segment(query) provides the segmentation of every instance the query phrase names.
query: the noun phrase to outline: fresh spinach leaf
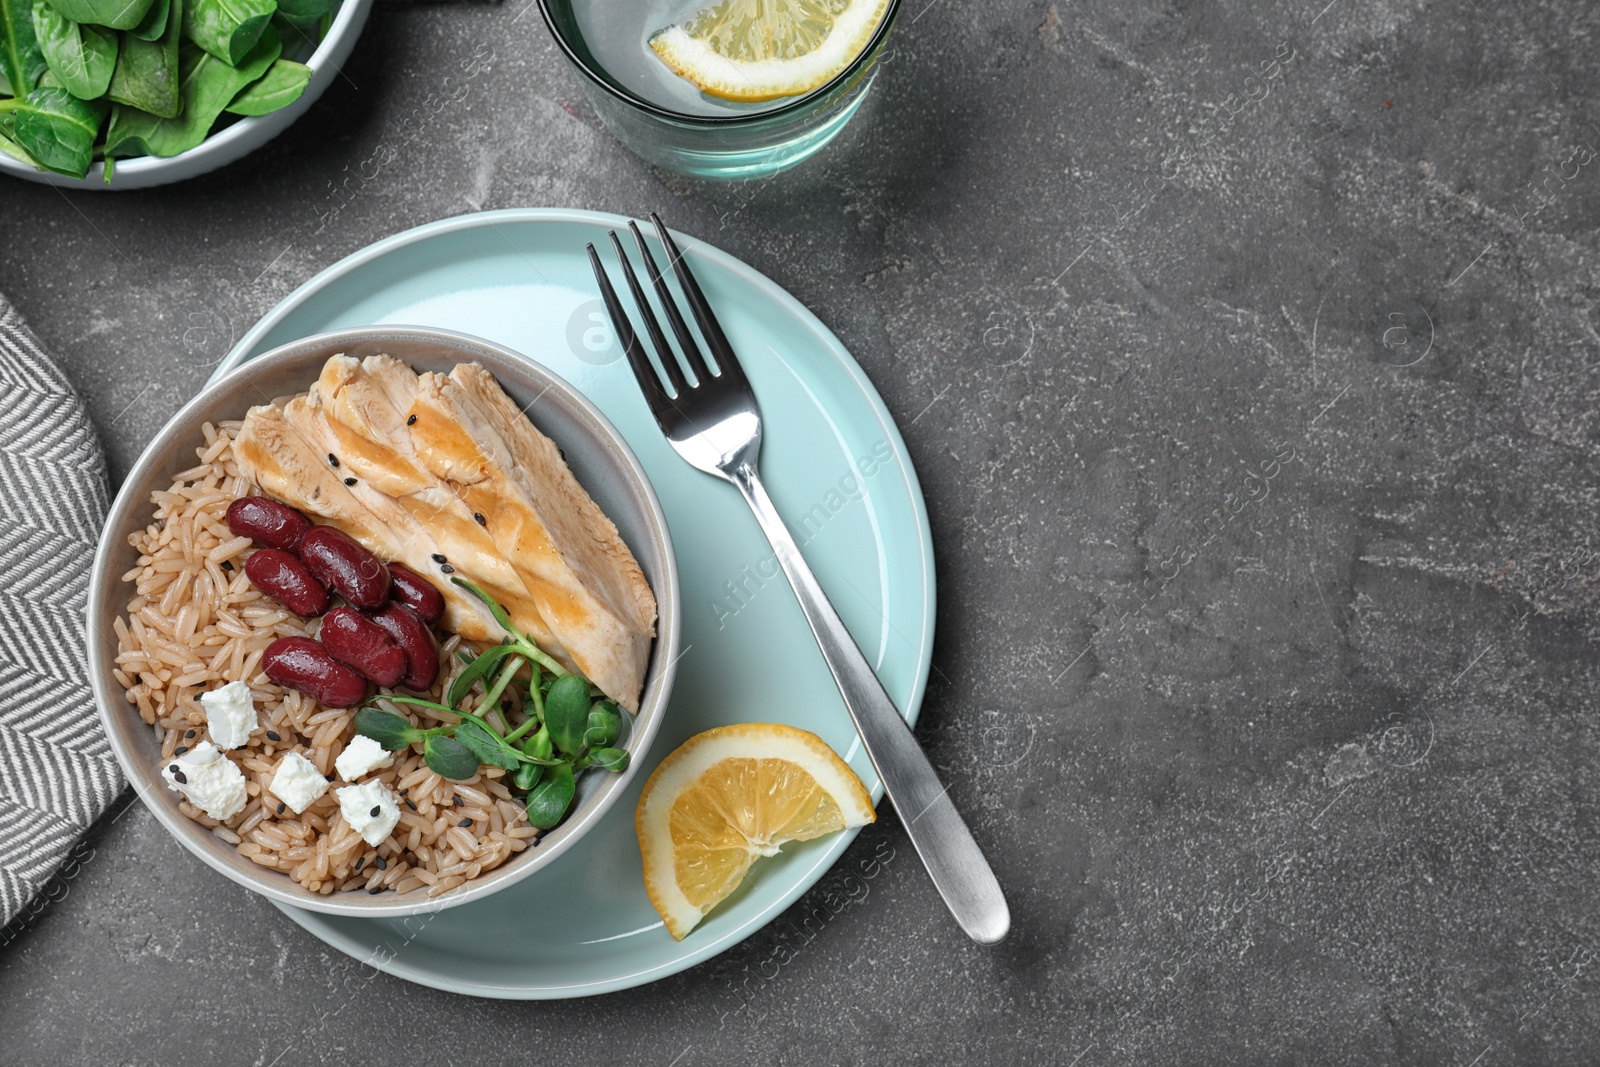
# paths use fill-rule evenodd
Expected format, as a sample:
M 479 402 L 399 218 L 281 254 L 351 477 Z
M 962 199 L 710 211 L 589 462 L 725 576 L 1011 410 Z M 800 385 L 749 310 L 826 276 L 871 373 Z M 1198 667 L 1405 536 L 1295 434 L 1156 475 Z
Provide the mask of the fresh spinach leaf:
M 166 31 L 171 11 L 171 0 L 153 0 L 152 4 L 139 24 L 128 31 L 133 36 L 144 41 L 153 41 L 162 38 Z
M 84 177 L 92 158 L 95 140 L 107 107 L 103 101 L 81 101 L 64 88 L 51 86 L 36 88 L 14 108 L 13 131 L 15 141 L 43 168 L 73 177 Z
M 584 736 L 588 723 L 590 704 L 587 681 L 576 675 L 569 674 L 555 680 L 551 685 L 545 701 L 545 724 L 557 749 L 568 755 L 577 756 L 584 746 Z
M 183 43 L 180 65 L 182 72 L 182 112 L 177 118 L 161 118 L 120 107 L 115 110 L 106 137 L 106 154 L 123 156 L 145 154 L 161 157 L 173 156 L 198 146 L 208 136 L 215 121 L 239 90 L 262 76 L 278 56 L 279 44 L 276 34 L 269 30 L 242 64 L 237 67 L 230 66 L 187 42 Z
M 36 39 L 31 13 L 31 0 L 0 0 L 0 92 L 16 97 L 25 97 L 34 87 L 39 76 L 46 69 L 46 62 Z
M 424 747 L 424 759 L 428 767 L 443 777 L 452 780 L 464 780 L 472 777 L 478 772 L 479 760 L 465 745 L 447 736 L 429 736 Z
M 0 128 L 0 153 L 17 160 L 36 169 L 42 169 L 25 150 L 12 139 L 9 125 L 5 125 L 4 128 Z
M 61 14 L 74 22 L 92 24 L 122 30 L 128 30 L 140 25 L 152 4 L 153 0 L 49 0 L 50 4 Z
M 240 91 L 225 109 L 231 113 L 246 116 L 264 115 L 278 110 L 293 102 L 302 95 L 312 75 L 311 67 L 292 61 L 279 58 L 262 78 Z
M 33 0 L 32 23 L 35 37 L 49 67 L 67 90 L 80 99 L 93 100 L 105 94 L 115 68 L 118 52 L 118 37 L 114 32 L 76 23 L 64 17 L 44 0 Z
M 332 10 L 334 0 L 277 0 L 278 13 L 284 17 L 303 25 L 313 24 L 324 15 Z
M 275 0 L 190 0 L 181 14 L 185 36 L 214 57 L 238 67 L 257 45 L 277 8 Z
M 180 71 L 181 0 L 171 0 L 171 8 L 165 33 L 156 41 L 146 41 L 124 33 L 122 38 L 117 63 L 106 94 L 111 101 L 162 119 L 176 118 L 182 110 Z M 113 115 L 113 126 L 122 109 L 118 107 Z
M 540 829 L 551 829 L 561 821 L 572 801 L 575 791 L 575 782 L 571 765 L 561 763 L 549 768 L 528 796 L 527 811 L 531 824 Z
M 401 716 L 376 708 L 366 707 L 357 711 L 353 720 L 357 733 L 368 737 L 387 750 L 396 751 L 424 738 L 426 734 Z

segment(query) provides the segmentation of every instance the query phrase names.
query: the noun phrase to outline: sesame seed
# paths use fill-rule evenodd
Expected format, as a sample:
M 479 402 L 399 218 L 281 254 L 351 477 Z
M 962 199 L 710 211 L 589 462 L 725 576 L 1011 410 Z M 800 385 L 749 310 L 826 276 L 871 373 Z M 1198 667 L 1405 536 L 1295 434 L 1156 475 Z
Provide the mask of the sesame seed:
M 230 571 L 234 570 L 233 564 L 229 561 L 224 561 L 222 564 L 222 568 L 226 571 Z
M 192 738 L 196 736 L 196 731 L 192 729 L 185 731 L 184 738 Z
M 469 816 L 461 820 L 457 825 L 460 827 L 468 827 L 472 825 L 473 821 Z
M 403 797 L 409 793 L 409 787 L 404 789 L 400 790 L 399 795 Z
M 458 795 L 453 798 L 453 802 L 454 806 L 459 807 L 463 806 L 464 803 L 462 798 Z
M 367 889 L 369 895 L 375 895 L 384 891 L 384 887 L 381 885 L 373 885 Z
M 181 755 L 189 750 L 188 746 L 180 746 L 174 750 L 174 755 Z
M 348 477 L 344 479 L 344 484 L 347 486 L 353 486 L 357 483 L 357 479 L 353 477 Z
M 409 797 L 405 801 L 406 804 L 412 811 L 417 812 L 418 810 L 417 806 Z
M 360 871 L 365 862 L 366 858 L 367 857 L 363 856 L 357 859 L 352 869 L 352 873 L 356 873 Z
M 173 770 L 173 777 L 176 782 L 180 784 L 187 784 L 187 779 L 185 774 L 180 770 Z
M 178 773 L 180 769 L 178 763 L 173 763 L 169 765 L 168 771 L 171 773 Z
M 431 557 L 434 562 L 441 564 L 447 563 L 447 557 L 439 553 L 434 553 Z
M 380 814 L 381 806 L 374 806 L 370 812 L 370 816 L 374 818 L 378 817 Z
M 407 425 L 413 425 L 417 422 L 417 417 L 414 413 L 408 417 L 407 421 Z
M 268 740 L 275 742 L 281 741 L 281 735 L 273 730 L 267 730 L 265 735 Z
M 481 526 L 486 527 L 486 517 L 481 513 L 476 513 L 475 511 L 474 516 L 475 521 Z
M 336 468 L 340 466 L 340 462 L 337 456 L 332 453 L 328 453 L 328 460 L 330 465 Z
M 379 870 L 386 870 L 388 865 L 386 858 L 382 856 L 378 856 L 375 861 L 376 865 Z
M 286 807 L 286 802 L 280 802 L 277 806 L 276 810 L 277 814 L 281 815 L 285 813 Z
M 442 564 L 440 568 L 441 572 L 445 574 L 450 574 L 454 573 L 455 569 L 451 564 Z

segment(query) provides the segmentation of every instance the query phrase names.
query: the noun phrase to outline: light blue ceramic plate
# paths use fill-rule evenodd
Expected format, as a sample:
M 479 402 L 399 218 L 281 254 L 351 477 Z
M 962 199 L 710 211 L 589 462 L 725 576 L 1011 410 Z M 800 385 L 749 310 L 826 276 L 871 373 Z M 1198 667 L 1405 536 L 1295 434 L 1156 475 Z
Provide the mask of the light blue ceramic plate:
M 259 322 L 221 363 L 219 374 L 281 344 L 321 331 L 372 324 L 433 326 L 481 336 L 543 363 L 587 395 L 625 436 L 654 485 L 671 529 L 682 586 L 683 650 L 667 718 L 627 796 L 558 863 L 487 899 L 406 923 L 324 915 L 279 905 L 290 918 L 332 946 L 391 974 L 443 990 L 514 999 L 564 998 L 620 990 L 665 977 L 716 955 L 773 920 L 830 868 L 854 833 L 790 847 L 756 867 L 753 879 L 680 943 L 668 936 L 644 893 L 632 814 L 648 771 L 687 737 L 714 726 L 751 721 L 785 722 L 814 731 L 841 753 L 880 799 L 882 790 L 798 608 L 755 522 L 733 488 L 689 467 L 664 443 L 610 334 L 583 249 L 627 220 L 599 213 L 529 209 L 478 214 L 440 221 L 379 242 L 317 275 Z M 761 464 L 770 492 L 844 619 L 907 718 L 914 722 L 929 671 L 934 621 L 934 572 L 926 511 L 903 442 L 877 393 L 838 339 L 788 293 L 743 263 L 701 242 L 678 237 L 760 397 L 766 428 Z

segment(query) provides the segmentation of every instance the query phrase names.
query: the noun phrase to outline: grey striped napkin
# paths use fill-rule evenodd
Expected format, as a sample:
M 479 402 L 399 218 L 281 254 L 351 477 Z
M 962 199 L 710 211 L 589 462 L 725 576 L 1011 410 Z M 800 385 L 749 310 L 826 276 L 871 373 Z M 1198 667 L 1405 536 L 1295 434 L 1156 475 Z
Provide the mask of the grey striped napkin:
M 83 403 L 11 305 L 0 296 L 0 927 L 15 918 L 61 863 L 77 839 L 120 792 L 124 782 L 97 718 L 82 658 L 88 578 L 94 550 L 109 504 L 104 456 Z

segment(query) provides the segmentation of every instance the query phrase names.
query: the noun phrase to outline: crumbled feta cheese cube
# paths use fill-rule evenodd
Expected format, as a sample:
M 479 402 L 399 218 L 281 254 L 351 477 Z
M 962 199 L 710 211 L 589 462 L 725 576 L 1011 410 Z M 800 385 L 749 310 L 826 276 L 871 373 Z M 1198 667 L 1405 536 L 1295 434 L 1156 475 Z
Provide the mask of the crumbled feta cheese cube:
M 244 681 L 234 681 L 217 689 L 201 694 L 200 701 L 205 710 L 208 732 L 213 744 L 222 749 L 235 749 L 247 744 L 251 733 L 259 727 L 253 694 Z
M 318 772 L 314 764 L 300 753 L 290 752 L 284 756 L 269 786 L 269 790 L 297 814 L 303 813 L 312 803 L 325 794 L 330 782 Z
M 186 753 L 167 762 L 160 772 L 168 786 L 215 820 L 227 820 L 242 810 L 247 800 L 246 780 L 240 768 L 208 741 L 203 741 Z
M 394 761 L 393 755 L 370 737 L 357 733 L 335 761 L 335 768 L 341 779 L 347 782 L 355 782 L 363 775 L 375 769 L 391 767 Z
M 343 787 L 336 791 L 343 816 L 349 825 L 371 846 L 376 847 L 387 839 L 400 819 L 400 810 L 393 794 L 385 784 L 377 780 L 370 780 L 360 785 Z

